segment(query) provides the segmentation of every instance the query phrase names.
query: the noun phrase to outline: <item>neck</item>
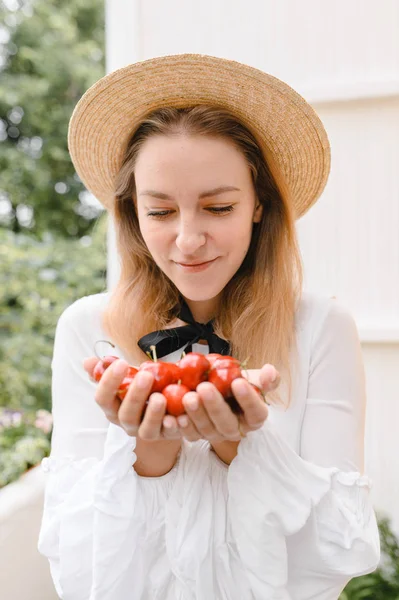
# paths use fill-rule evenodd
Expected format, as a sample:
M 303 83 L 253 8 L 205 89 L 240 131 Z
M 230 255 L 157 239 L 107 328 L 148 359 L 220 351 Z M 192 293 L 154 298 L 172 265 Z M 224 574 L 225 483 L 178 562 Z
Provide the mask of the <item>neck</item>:
M 198 323 L 207 323 L 216 316 L 219 307 L 220 301 L 220 297 L 216 297 L 208 300 L 198 301 L 193 301 L 185 298 L 186 303 L 187 303 L 194 318 Z

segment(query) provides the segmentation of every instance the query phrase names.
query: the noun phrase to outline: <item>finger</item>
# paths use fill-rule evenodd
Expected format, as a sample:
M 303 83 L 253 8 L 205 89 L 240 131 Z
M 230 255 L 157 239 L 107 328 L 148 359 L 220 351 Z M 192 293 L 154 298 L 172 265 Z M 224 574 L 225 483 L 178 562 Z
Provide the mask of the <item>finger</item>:
M 260 370 L 261 369 L 242 369 L 242 375 L 244 378 L 258 386 L 260 386 L 259 376 Z
M 277 377 L 275 381 L 274 378 L 276 374 L 276 370 L 274 366 L 269 364 L 265 364 L 263 368 L 263 376 L 262 374 L 263 385 L 261 381 L 261 369 L 242 369 L 242 377 L 254 384 L 261 389 L 264 388 L 262 392 L 267 392 L 273 389 L 278 386 L 280 377 L 279 373 L 277 371 Z
M 234 395 L 243 410 L 246 423 L 251 430 L 258 429 L 262 426 L 268 415 L 268 409 L 266 404 L 260 396 L 244 378 L 238 378 L 232 382 L 231 387 Z
M 162 433 L 164 438 L 169 440 L 176 439 L 181 439 L 181 435 L 176 418 L 171 415 L 165 415 L 163 419 L 163 426 Z
M 149 398 L 154 379 L 153 375 L 146 371 L 139 371 L 134 378 L 128 389 L 127 393 L 120 407 L 118 414 L 118 418 L 123 428 L 132 436 L 137 436 L 145 407 L 147 399 Z M 161 399 L 165 400 L 163 395 Z M 155 405 L 159 404 L 158 400 Z M 107 373 L 108 369 L 104 375 Z
M 200 433 L 201 437 L 210 441 L 219 441 L 221 437 L 208 415 L 206 410 L 202 404 L 201 400 L 197 392 L 188 392 L 183 398 L 183 404 L 188 415 L 198 432 Z
M 160 393 L 152 393 L 150 396 L 143 420 L 137 429 L 138 431 L 138 436 L 142 439 L 147 441 L 160 439 L 163 420 L 166 408 L 166 398 Z
M 273 365 L 267 364 L 260 369 L 259 378 L 260 386 L 263 392 L 268 392 L 273 390 L 277 388 L 280 383 L 281 378 L 279 373 Z
M 197 387 L 197 392 L 215 429 L 225 438 L 236 442 L 240 437 L 238 429 L 238 420 L 225 400 L 222 395 L 212 383 L 204 382 Z
M 95 400 L 103 410 L 110 422 L 119 425 L 118 413 L 121 403 L 121 402 L 116 396 L 117 391 L 128 369 L 128 364 L 125 360 L 118 359 L 105 371 L 95 391 Z
M 93 374 L 94 369 L 100 359 L 96 357 L 87 357 L 89 358 L 85 358 L 83 362 L 83 366 L 85 370 L 88 374 L 91 380 L 94 381 Z
M 200 434 L 193 423 L 190 419 L 187 414 L 178 416 L 177 421 L 181 435 L 186 439 L 191 442 L 197 441 L 201 439 L 201 435 Z

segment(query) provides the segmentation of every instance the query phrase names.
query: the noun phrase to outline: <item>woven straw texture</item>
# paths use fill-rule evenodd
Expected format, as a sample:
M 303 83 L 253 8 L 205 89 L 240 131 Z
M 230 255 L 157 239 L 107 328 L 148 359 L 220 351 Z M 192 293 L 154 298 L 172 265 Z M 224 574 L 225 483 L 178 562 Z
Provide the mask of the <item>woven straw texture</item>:
M 152 59 L 130 65 L 112 72 L 95 83 L 82 97 L 76 106 L 69 124 L 68 141 L 69 151 L 76 171 L 83 183 L 106 208 L 110 208 L 114 200 L 114 182 L 128 142 L 142 117 L 154 109 L 166 106 L 183 107 L 207 104 L 227 109 L 240 118 L 255 136 L 266 158 L 272 156 L 283 174 L 294 205 L 295 217 L 299 218 L 314 204 L 324 189 L 330 169 L 330 146 L 324 127 L 312 107 L 295 91 L 282 81 L 255 68 L 230 60 L 195 54 L 181 54 Z

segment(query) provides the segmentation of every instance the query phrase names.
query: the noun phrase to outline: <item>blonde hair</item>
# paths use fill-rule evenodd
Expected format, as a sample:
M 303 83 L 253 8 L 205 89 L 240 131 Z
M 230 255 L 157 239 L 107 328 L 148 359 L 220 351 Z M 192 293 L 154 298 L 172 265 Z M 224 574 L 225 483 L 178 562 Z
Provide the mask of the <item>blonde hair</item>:
M 115 185 L 115 203 L 112 211 L 116 229 L 117 246 L 121 262 L 121 274 L 103 316 L 103 326 L 112 341 L 121 348 L 128 360 L 136 364 L 147 358 L 137 345 L 138 338 L 152 331 L 166 327 L 177 317 L 180 292 L 155 263 L 141 235 L 135 205 L 136 196 L 134 173 L 135 164 L 142 145 L 150 136 L 203 135 L 229 140 L 242 152 L 250 168 L 256 195 L 263 208 L 261 221 L 254 224 L 250 247 L 240 268 L 223 290 L 219 313 L 214 321 L 215 333 L 230 342 L 231 354 L 243 361 L 248 359 L 248 368 L 258 368 L 266 363 L 276 365 L 288 390 L 288 406 L 291 400 L 293 370 L 296 359 L 295 313 L 301 296 L 303 275 L 291 201 L 283 179 L 271 157 L 265 159 L 255 137 L 241 121 L 226 110 L 208 106 L 198 106 L 190 108 L 161 108 L 144 117 L 130 139 Z M 271 403 L 282 403 L 280 388 L 268 396 Z

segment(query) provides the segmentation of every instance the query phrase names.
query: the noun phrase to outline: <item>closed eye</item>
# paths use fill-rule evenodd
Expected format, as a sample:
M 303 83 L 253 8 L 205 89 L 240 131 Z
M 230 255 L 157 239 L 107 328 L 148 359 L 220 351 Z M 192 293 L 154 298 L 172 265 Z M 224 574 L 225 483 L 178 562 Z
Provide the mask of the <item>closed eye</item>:
M 147 216 L 157 218 L 162 218 L 168 216 L 172 211 L 165 210 L 163 211 L 151 211 L 147 213 Z
M 234 210 L 234 205 L 227 205 L 229 206 L 211 207 L 207 207 L 204 209 L 214 214 L 225 214 L 230 212 Z M 148 211 L 147 216 L 159 219 L 165 218 L 175 211 L 169 210 L 163 210 L 161 211 Z
M 227 205 L 229 206 L 211 207 L 207 207 L 207 210 L 216 214 L 221 214 L 233 211 L 234 210 L 234 206 L 232 205 Z

